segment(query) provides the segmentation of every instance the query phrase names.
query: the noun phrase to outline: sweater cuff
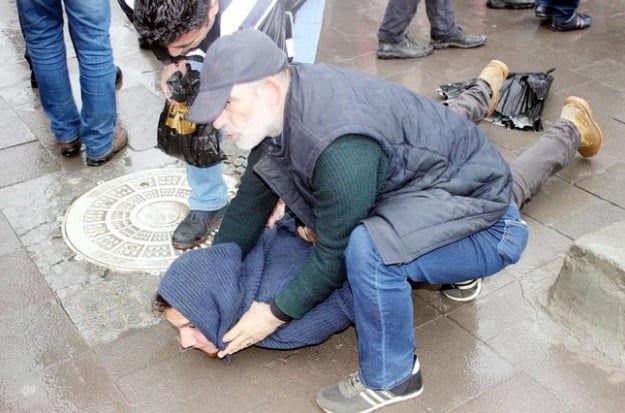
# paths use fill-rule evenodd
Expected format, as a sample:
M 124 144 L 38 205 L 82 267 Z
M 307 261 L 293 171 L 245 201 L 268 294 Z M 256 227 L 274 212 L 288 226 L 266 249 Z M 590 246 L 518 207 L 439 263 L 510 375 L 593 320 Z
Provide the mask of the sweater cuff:
M 273 315 L 280 320 L 284 322 L 288 322 L 292 320 L 294 318 L 284 313 L 277 305 L 275 301 L 275 300 L 270 303 L 270 309 Z

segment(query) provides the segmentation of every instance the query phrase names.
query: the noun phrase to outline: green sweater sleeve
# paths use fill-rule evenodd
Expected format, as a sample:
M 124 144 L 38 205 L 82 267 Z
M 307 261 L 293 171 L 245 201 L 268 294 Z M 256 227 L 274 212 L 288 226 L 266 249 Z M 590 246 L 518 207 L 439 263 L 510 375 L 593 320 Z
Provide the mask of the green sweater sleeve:
M 317 241 L 311 255 L 294 277 L 275 298 L 272 307 L 277 307 L 284 315 L 294 318 L 300 318 L 315 305 L 324 300 L 346 280 L 344 254 L 351 232 L 369 213 L 373 207 L 378 193 L 384 182 L 388 167 L 388 159 L 381 147 L 373 140 L 367 137 L 355 135 L 347 135 L 338 139 L 326 148 L 317 161 L 313 176 L 313 193 L 315 201 L 313 208 L 316 224 Z
M 256 243 L 265 227 L 267 220 L 278 200 L 277 195 L 253 172 L 253 166 L 263 155 L 263 148 L 261 144 L 248 155 L 248 165 L 243 175 L 236 195 L 231 202 L 222 221 L 220 228 L 213 241 L 213 245 L 221 243 L 234 242 L 240 246 L 244 255 L 248 253 Z

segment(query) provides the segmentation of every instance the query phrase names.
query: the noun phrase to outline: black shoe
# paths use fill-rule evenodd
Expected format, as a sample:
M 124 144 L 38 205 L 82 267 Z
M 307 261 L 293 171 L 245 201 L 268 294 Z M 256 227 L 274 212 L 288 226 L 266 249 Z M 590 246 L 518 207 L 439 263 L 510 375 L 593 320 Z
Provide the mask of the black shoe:
M 123 82 L 123 74 L 121 70 L 117 65 L 116 67 L 115 87 L 116 91 L 117 90 L 121 89 Z
M 433 51 L 433 47 L 429 45 L 421 46 L 407 36 L 406 34 L 403 40 L 398 43 L 389 43 L 379 42 L 377 51 L 376 52 L 377 57 L 381 59 L 402 59 L 423 57 L 432 53 Z
M 461 282 L 449 284 L 444 284 L 441 288 L 441 293 L 446 297 L 454 301 L 462 302 L 466 302 L 474 300 L 478 296 L 481 291 L 482 283 L 482 279 L 478 278 Z
M 128 143 L 128 135 L 127 131 L 123 126 L 118 124 L 115 128 L 112 147 L 110 152 L 106 155 L 101 157 L 86 157 L 86 164 L 89 166 L 100 166 L 104 164 L 110 160 L 115 154 L 123 149 Z
M 473 48 L 481 46 L 485 44 L 487 39 L 485 35 L 477 35 L 467 34 L 458 26 L 452 35 L 445 37 L 438 37 L 432 36 L 431 41 L 431 45 L 436 49 L 442 49 L 451 47 L 456 48 Z
M 592 23 L 592 18 L 588 15 L 575 12 L 569 21 L 565 23 L 560 23 L 552 22 L 551 30 L 559 32 L 577 30 L 582 30 L 590 27 Z
M 535 0 L 487 0 L 487 7 L 495 9 L 524 9 L 531 8 L 535 6 Z
M 63 142 L 58 142 L 57 145 L 59 148 L 62 155 L 66 157 L 73 157 L 79 154 L 82 146 L 80 138 L 77 138 L 69 142 L 61 143 Z
M 553 10 L 550 6 L 542 5 L 537 5 L 535 9 L 535 16 L 540 19 L 551 19 L 553 14 Z
M 215 211 L 209 211 L 191 210 L 182 222 L 177 227 L 172 236 L 172 244 L 174 248 L 184 250 L 193 248 L 203 243 L 220 224 L 226 210 L 227 206 L 225 206 L 220 209 Z

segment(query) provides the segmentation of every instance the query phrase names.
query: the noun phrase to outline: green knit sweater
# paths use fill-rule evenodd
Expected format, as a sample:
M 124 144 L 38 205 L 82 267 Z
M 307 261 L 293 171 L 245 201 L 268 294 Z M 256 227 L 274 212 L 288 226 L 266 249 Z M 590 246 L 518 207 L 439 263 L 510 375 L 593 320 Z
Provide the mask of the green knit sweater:
M 285 320 L 289 318 L 300 318 L 315 305 L 326 298 L 346 280 L 344 254 L 351 232 L 372 210 L 377 196 L 385 180 L 388 167 L 388 158 L 379 145 L 367 136 L 347 135 L 336 140 L 323 151 L 315 166 L 312 192 L 316 201 L 313 207 L 316 223 L 317 242 L 310 257 L 302 266 L 294 278 L 288 283 L 271 304 L 275 315 Z M 278 198 L 257 175 L 248 170 L 243 177 L 236 197 L 231 204 L 213 243 L 237 242 L 246 254 L 255 244 Z

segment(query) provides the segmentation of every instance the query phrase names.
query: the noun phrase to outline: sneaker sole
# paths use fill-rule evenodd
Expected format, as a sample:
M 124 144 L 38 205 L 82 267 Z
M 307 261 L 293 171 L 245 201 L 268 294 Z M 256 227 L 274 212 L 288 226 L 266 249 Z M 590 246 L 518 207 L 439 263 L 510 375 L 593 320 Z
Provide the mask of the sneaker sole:
M 475 291 L 472 295 L 465 297 L 456 297 L 452 295 L 449 295 L 448 290 L 441 290 L 441 293 L 447 298 L 453 301 L 460 302 L 467 302 L 475 300 L 480 293 L 481 293 L 482 285 L 482 281 L 480 280 L 478 281 L 477 282 L 477 287 Z M 456 289 L 461 289 L 462 291 L 462 288 L 458 288 Z
M 386 406 L 405 401 L 415 398 L 422 394 L 424 387 L 422 386 L 419 390 L 415 392 L 405 396 L 396 396 L 393 398 L 383 402 L 379 404 L 377 404 L 366 410 L 363 410 L 357 413 L 368 413 L 376 410 Z M 324 412 L 329 413 L 336 413 L 336 411 L 330 410 L 319 406 Z M 319 404 L 318 400 L 316 404 Z
M 599 140 L 597 144 L 584 149 L 580 147 L 578 150 L 579 154 L 584 157 L 590 157 L 594 156 L 598 152 L 602 145 L 602 132 L 599 126 L 594 119 L 592 115 L 592 111 L 590 107 L 586 101 L 580 98 L 574 96 L 570 96 L 565 99 L 564 104 L 572 104 L 584 111 L 591 121 L 599 137 Z

